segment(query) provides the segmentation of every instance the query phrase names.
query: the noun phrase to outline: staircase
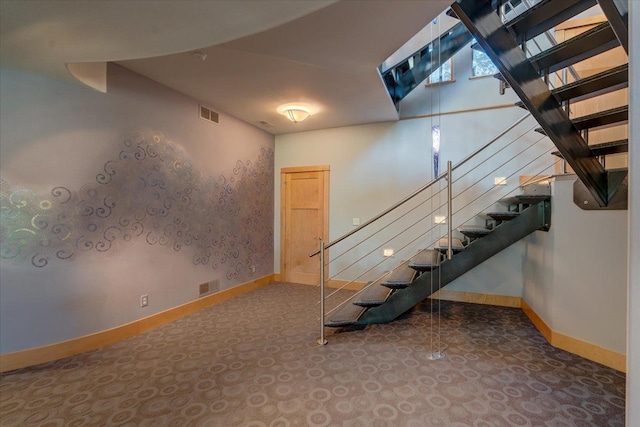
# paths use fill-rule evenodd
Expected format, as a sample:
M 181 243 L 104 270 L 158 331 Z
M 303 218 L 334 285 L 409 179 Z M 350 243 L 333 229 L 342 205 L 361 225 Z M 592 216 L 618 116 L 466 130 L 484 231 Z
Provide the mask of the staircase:
M 574 202 L 584 209 L 626 209 L 628 169 L 605 169 L 606 156 L 628 152 L 628 138 L 589 144 L 589 132 L 628 122 L 628 106 L 624 105 L 579 116 L 571 113 L 575 103 L 600 97 L 628 87 L 628 63 L 581 78 L 571 67 L 587 59 L 620 46 L 628 53 L 627 4 L 625 0 L 540 0 L 533 5 L 530 0 L 512 0 L 523 13 L 506 19 L 498 13 L 506 2 L 499 0 L 458 0 L 450 9 L 500 70 L 498 77 L 522 99 L 517 105 L 529 111 L 540 125 L 536 131 L 549 137 L 558 150 L 550 153 L 566 162 L 574 171 L 579 179 L 574 186 Z M 512 244 L 537 230 L 548 231 L 551 218 L 551 199 L 549 183 L 539 183 L 523 186 L 521 194 L 501 199 L 503 210 L 480 213 L 484 226 L 464 225 L 457 228 L 457 236 L 451 239 L 441 239 L 368 283 L 364 288 L 331 312 L 324 325 L 338 327 L 390 322 L 438 290 Z M 539 47 L 536 38 L 598 3 L 609 20 L 535 54 L 528 54 L 527 43 L 531 41 Z M 415 74 L 410 73 L 409 61 L 389 71 L 385 80 L 396 103 L 417 84 Z M 465 45 L 472 39 L 457 24 L 454 38 L 450 30 L 437 41 L 450 47 L 441 57 L 443 62 L 459 49 L 454 39 Z M 563 84 L 557 87 L 550 87 L 555 73 L 565 74 L 569 68 L 575 79 L 569 83 L 567 78 L 560 79 Z M 423 67 L 422 80 L 441 63 L 435 63 L 433 68 Z M 451 248 L 452 256 L 444 256 Z
M 501 199 L 500 203 L 504 206 L 503 210 L 481 214 L 485 223 L 485 227 L 471 226 L 462 226 L 457 229 L 459 236 L 452 239 L 453 256 L 449 261 L 445 256 L 448 249 L 448 240 L 443 238 L 437 241 L 433 248 L 425 249 L 372 282 L 333 312 L 324 325 L 331 327 L 339 327 L 390 322 L 441 288 L 509 246 L 537 230 L 548 231 L 551 217 L 550 188 L 549 183 L 524 186 L 522 194 Z
M 618 90 L 628 86 L 628 68 L 626 64 L 570 83 L 555 89 L 549 89 L 549 76 L 579 62 L 622 45 L 628 55 L 628 0 L 566 0 L 560 1 L 536 0 L 459 0 L 450 7 L 449 15 L 459 18 L 460 22 L 431 43 L 381 74 L 391 98 L 398 109 L 401 100 L 440 66 L 474 38 L 500 71 L 499 77 L 521 97 L 520 106 L 529 109 L 541 126 L 540 131 L 546 134 L 558 148 L 558 153 L 571 167 L 600 207 L 606 208 L 613 199 L 621 183 L 617 175 L 613 180 L 601 163 L 603 156 L 620 153 L 628 144 L 619 140 L 606 141 L 592 147 L 588 140 L 589 130 L 618 124 L 628 120 L 628 107 L 620 107 L 584 117 L 570 118 L 570 104 Z M 600 5 L 607 19 L 604 23 L 535 55 L 527 57 L 527 42 L 537 43 L 534 38 L 596 5 Z M 511 13 L 500 16 L 499 11 L 505 10 L 508 5 Z M 513 16 L 517 9 L 523 13 Z

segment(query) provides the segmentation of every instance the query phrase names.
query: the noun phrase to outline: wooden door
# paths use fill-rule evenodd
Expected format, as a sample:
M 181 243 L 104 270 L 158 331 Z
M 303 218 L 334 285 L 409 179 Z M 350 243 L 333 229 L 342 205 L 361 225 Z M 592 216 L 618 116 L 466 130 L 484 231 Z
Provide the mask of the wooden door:
M 283 281 L 306 284 L 320 284 L 320 266 L 318 257 L 309 257 L 310 253 L 319 249 L 320 239 L 328 242 L 328 222 L 329 166 L 311 166 L 307 167 L 285 168 L 281 169 L 281 271 Z

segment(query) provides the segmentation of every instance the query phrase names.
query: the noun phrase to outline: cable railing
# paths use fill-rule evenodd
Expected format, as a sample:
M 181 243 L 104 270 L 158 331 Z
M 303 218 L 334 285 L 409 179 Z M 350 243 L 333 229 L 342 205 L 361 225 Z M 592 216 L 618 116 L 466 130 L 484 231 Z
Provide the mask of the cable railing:
M 329 242 L 321 241 L 319 249 L 310 254 L 311 258 L 319 254 L 320 276 L 321 335 L 318 343 L 326 343 L 324 331 L 325 317 L 349 302 L 354 295 L 350 293 L 349 298 L 332 307 L 329 311 L 325 311 L 325 301 L 346 288 L 361 287 L 355 294 L 360 294 L 384 275 L 403 262 L 396 259 L 410 259 L 426 247 L 431 247 L 442 238 L 447 238 L 450 257 L 453 230 L 463 225 L 483 220 L 477 216 L 501 199 L 518 190 L 522 184 L 514 185 L 513 180 L 521 175 L 530 176 L 529 180 L 539 179 L 540 174 L 553 174 L 558 159 L 550 155 L 554 148 L 545 136 L 536 134 L 536 139 L 531 142 L 533 131 L 537 124 L 525 123 L 531 114 L 526 113 L 482 146 L 453 165 L 448 161 L 448 170 L 360 226 Z M 510 186 L 488 185 L 486 179 L 499 173 L 502 179 L 512 182 Z M 340 283 L 326 296 L 326 284 L 331 281 Z M 393 247 L 393 256 L 380 255 L 388 247 Z

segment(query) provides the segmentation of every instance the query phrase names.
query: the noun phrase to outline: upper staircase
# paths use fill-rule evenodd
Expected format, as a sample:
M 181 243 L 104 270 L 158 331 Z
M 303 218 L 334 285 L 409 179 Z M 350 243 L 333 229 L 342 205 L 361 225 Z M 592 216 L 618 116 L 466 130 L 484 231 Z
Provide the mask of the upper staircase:
M 577 117 L 571 114 L 573 103 L 601 96 L 628 86 L 628 65 L 624 64 L 602 72 L 573 81 L 556 88 L 549 88 L 553 75 L 592 57 L 620 46 L 628 53 L 628 5 L 626 0 L 574 0 L 559 1 L 541 0 L 512 21 L 504 23 L 497 12 L 502 2 L 489 0 L 459 0 L 452 5 L 453 12 L 464 24 L 500 71 L 500 76 L 515 92 L 521 100 L 519 105 L 529 110 L 541 126 L 539 131 L 547 135 L 558 149 L 558 153 L 570 166 L 600 207 L 607 207 L 614 198 L 623 181 L 619 174 L 611 175 L 601 161 L 603 155 L 623 152 L 628 146 L 628 141 L 617 139 L 603 142 L 593 147 L 589 145 L 589 133 L 592 130 L 628 122 L 628 106 L 624 105 Z M 534 55 L 527 55 L 527 41 L 546 31 L 551 29 L 597 4 L 601 6 L 607 21 Z
M 548 87 L 553 74 L 563 72 L 580 62 L 620 46 L 628 53 L 628 0 L 565 0 L 561 1 L 535 0 L 460 0 L 453 4 L 448 14 L 462 20 L 426 46 L 399 63 L 380 74 L 397 109 L 401 100 L 446 61 L 474 38 L 500 71 L 499 78 L 515 91 L 521 99 L 519 106 L 530 110 L 541 126 L 540 131 L 546 134 L 558 148 L 559 155 L 566 161 L 601 207 L 607 207 L 620 186 L 619 178 L 611 179 L 602 162 L 603 155 L 620 153 L 620 149 L 629 146 L 620 143 L 612 153 L 601 150 L 620 138 L 599 142 L 597 147 L 591 147 L 588 137 L 589 130 L 615 125 L 628 121 L 628 107 L 621 106 L 582 117 L 570 117 L 571 104 L 613 92 L 628 86 L 628 63 L 592 75 L 580 78 L 556 88 Z M 603 23 L 534 55 L 527 55 L 529 42 L 538 45 L 537 37 L 552 30 L 557 26 L 596 5 L 600 5 L 608 21 Z M 512 11 L 525 6 L 524 12 L 510 16 L 504 13 L 507 4 Z

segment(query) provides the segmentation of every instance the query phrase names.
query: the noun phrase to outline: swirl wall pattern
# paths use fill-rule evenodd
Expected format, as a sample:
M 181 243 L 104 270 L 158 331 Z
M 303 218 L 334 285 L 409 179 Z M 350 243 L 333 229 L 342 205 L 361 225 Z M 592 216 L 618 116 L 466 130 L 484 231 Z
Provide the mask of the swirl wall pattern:
M 255 162 L 238 160 L 229 176 L 204 176 L 193 168 L 191 160 L 180 146 L 168 140 L 161 134 L 139 132 L 124 140 L 118 158 L 107 161 L 93 182 L 85 184 L 77 191 L 58 185 L 43 195 L 26 188 L 12 188 L 11 184 L 2 179 L 0 190 L 0 229 L 1 259 L 42 268 L 55 262 L 72 261 L 91 254 L 104 255 L 120 250 L 129 242 L 142 239 L 149 245 L 163 246 L 169 250 L 188 254 L 195 265 L 215 269 L 224 268 L 227 279 L 248 277 L 252 268 L 269 265 L 273 256 L 273 149 L 263 149 Z

